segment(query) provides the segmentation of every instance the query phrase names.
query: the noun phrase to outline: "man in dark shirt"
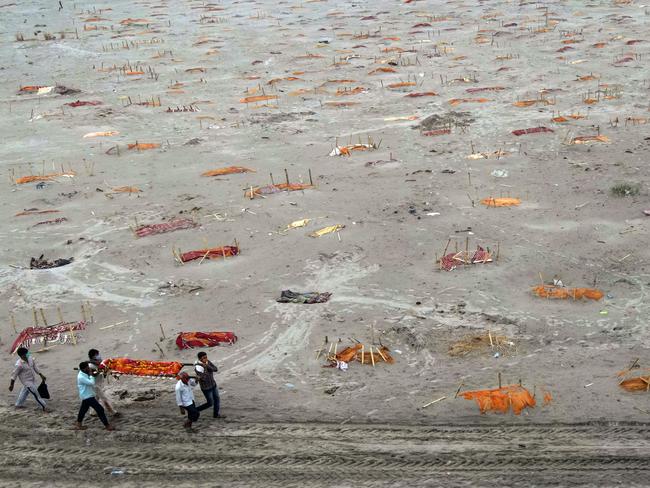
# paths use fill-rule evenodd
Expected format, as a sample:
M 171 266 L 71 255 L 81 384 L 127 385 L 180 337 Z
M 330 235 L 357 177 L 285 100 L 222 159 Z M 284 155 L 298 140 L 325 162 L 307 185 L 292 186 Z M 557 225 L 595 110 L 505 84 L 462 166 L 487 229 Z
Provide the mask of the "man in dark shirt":
M 206 403 L 198 407 L 197 410 L 201 411 L 213 406 L 213 418 L 225 418 L 225 416 L 219 414 L 220 406 L 220 400 L 218 391 L 218 387 L 214 378 L 214 373 L 218 371 L 218 368 L 209 360 L 205 352 L 198 352 L 198 360 L 195 364 L 195 372 L 196 372 L 200 387 L 206 399 Z

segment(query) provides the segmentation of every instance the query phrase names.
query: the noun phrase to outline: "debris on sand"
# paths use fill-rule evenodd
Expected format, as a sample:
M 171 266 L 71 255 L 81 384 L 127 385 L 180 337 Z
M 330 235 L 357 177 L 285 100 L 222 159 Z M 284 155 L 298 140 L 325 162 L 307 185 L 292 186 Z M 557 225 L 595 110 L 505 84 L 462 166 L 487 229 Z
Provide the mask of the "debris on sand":
M 48 269 L 60 267 L 67 265 L 73 262 L 74 258 L 72 257 L 68 259 L 62 258 L 56 259 L 53 261 L 49 261 L 45 259 L 43 254 L 38 258 L 32 257 L 30 261 L 30 269 Z
M 160 295 L 171 296 L 177 296 L 185 294 L 193 293 L 204 289 L 204 287 L 197 283 L 180 279 L 182 280 L 176 281 L 169 281 L 157 287 Z
M 425 118 L 418 124 L 413 127 L 413 129 L 418 129 L 422 131 L 430 131 L 442 129 L 457 128 L 465 129 L 469 127 L 475 120 L 469 112 L 460 112 L 450 111 L 443 114 L 433 114 Z
M 280 303 L 294 303 L 305 304 L 324 303 L 328 301 L 333 293 L 326 292 L 322 293 L 318 292 L 294 292 L 290 290 L 283 290 L 280 297 L 276 301 Z
M 501 355 L 511 352 L 515 349 L 515 344 L 511 339 L 506 336 L 494 334 L 490 331 L 486 333 L 469 335 L 454 343 L 449 347 L 448 354 L 453 357 L 463 357 L 475 352 L 484 352 L 493 351 L 497 352 Z

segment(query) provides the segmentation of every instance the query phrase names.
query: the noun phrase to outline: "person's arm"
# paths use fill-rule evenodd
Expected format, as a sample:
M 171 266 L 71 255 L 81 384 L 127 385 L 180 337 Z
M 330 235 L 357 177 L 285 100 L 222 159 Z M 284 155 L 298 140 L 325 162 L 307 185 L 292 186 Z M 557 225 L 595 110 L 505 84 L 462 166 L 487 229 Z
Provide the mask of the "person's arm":
M 175 391 L 177 404 L 180 408 L 181 414 L 185 414 L 185 410 L 183 405 L 181 392 L 182 388 L 181 387 L 177 387 Z
M 13 391 L 14 385 L 15 385 L 15 381 L 19 374 L 23 365 L 19 364 L 17 365 L 16 365 L 10 377 L 10 380 L 9 391 Z
M 210 361 L 208 361 L 208 366 L 210 371 L 213 372 L 217 372 L 218 370 L 217 366 Z
M 46 379 L 46 377 L 42 374 L 35 361 L 31 357 L 32 361 L 31 365 L 34 371 L 35 372 L 40 376 L 43 381 L 47 380 Z
M 89 386 L 95 386 L 95 378 L 86 374 L 85 374 L 78 376 L 78 383 Z

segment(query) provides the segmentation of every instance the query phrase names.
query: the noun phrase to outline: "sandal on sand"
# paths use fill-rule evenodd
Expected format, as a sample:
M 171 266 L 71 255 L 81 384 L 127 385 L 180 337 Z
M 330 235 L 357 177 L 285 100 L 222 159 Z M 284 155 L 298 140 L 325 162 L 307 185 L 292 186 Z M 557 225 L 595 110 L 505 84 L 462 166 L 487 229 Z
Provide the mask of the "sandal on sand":
M 76 424 L 74 427 L 74 430 L 86 430 L 87 428 L 87 426 L 83 426 L 83 425 Z
M 109 425 L 105 427 L 105 430 L 108 431 L 113 431 L 117 430 L 111 425 Z

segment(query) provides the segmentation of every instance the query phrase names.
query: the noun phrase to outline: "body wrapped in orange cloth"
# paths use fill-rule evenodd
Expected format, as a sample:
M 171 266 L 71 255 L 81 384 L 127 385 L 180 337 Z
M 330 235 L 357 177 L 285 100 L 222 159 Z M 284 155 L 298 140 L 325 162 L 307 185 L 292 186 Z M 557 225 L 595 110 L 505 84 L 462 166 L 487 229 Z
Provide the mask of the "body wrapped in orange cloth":
M 176 343 L 179 349 L 184 349 L 206 347 L 212 347 L 223 344 L 234 344 L 237 340 L 237 336 L 232 332 L 182 332 L 177 336 Z
M 519 415 L 523 409 L 536 407 L 536 400 L 527 389 L 519 385 L 509 385 L 501 388 L 482 390 L 467 391 L 461 394 L 466 399 L 471 400 L 475 400 L 480 410 L 481 414 L 491 411 L 506 413 L 511 409 L 515 415 Z
M 183 367 L 183 363 L 177 362 L 154 361 L 146 360 L 138 360 L 126 358 L 110 358 L 102 361 L 101 366 L 111 372 L 120 374 L 140 376 L 165 377 L 175 377 Z

